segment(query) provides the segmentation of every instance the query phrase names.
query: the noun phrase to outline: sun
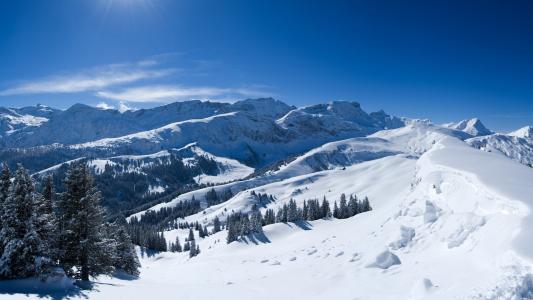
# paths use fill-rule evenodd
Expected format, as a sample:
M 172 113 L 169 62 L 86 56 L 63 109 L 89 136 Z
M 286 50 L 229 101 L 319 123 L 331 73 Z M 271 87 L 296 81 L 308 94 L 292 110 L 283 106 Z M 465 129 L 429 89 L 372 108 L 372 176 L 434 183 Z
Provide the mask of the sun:
M 156 6 L 153 0 L 97 0 L 96 3 L 101 15 L 102 15 L 104 21 L 109 18 L 121 17 L 127 15 L 132 16 L 139 17 L 139 15 L 145 15 L 156 12 Z

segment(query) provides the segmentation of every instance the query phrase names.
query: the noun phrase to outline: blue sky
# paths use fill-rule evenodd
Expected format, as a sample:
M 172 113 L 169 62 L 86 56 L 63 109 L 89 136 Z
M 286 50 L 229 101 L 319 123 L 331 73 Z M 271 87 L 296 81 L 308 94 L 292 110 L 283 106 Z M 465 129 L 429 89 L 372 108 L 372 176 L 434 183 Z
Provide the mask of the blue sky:
M 437 123 L 479 116 L 487 126 L 497 130 L 510 130 L 533 122 L 533 1 L 300 1 L 108 0 L 20 0 L 0 2 L 0 105 L 17 107 L 39 103 L 64 108 L 76 102 L 117 106 L 122 102 L 131 107 L 148 107 L 188 99 L 210 99 L 224 101 L 253 97 L 272 96 L 293 105 L 300 106 L 332 100 L 356 100 L 368 111 L 382 109 L 396 115 L 431 119 Z

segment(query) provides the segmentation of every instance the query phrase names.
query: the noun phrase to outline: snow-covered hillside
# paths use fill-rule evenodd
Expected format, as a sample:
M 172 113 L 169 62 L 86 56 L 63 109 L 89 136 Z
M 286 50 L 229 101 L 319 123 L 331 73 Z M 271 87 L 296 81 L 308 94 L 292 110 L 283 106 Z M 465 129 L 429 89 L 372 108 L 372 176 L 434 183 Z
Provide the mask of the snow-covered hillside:
M 484 151 L 500 153 L 519 162 L 529 166 L 533 166 L 533 143 L 532 130 L 531 126 L 526 126 L 508 134 L 495 134 L 479 137 L 468 139 L 467 143 L 476 148 Z
M 29 128 L 35 128 L 40 126 L 60 111 L 42 105 L 38 105 L 34 106 L 19 108 L 6 108 L 0 107 L 0 134 L 1 144 L 5 144 L 6 140 L 9 136 L 17 133 L 18 131 Z
M 182 253 L 141 254 L 143 266 L 139 280 L 101 277 L 92 291 L 81 291 L 76 295 L 96 299 L 106 299 L 119 296 L 134 299 L 175 296 L 176 290 L 183 299 L 240 299 L 250 297 L 258 299 L 284 298 L 303 299 L 527 299 L 533 295 L 531 262 L 533 251 L 530 242 L 533 170 L 504 156 L 475 149 L 459 139 L 442 133 L 439 128 L 420 123 L 402 128 L 380 132 L 368 141 L 377 145 L 367 147 L 379 152 L 384 148 L 395 149 L 396 153 L 363 162 L 354 161 L 341 168 L 332 165 L 317 172 L 309 168 L 299 175 L 257 186 L 252 190 L 276 195 L 276 200 L 266 208 L 278 207 L 292 198 L 299 202 L 307 199 L 326 196 L 330 200 L 338 199 L 341 193 L 369 196 L 374 210 L 343 220 L 321 220 L 309 222 L 267 225 L 264 229 L 264 235 L 254 236 L 229 244 L 225 243 L 225 231 L 198 240 L 202 253 L 193 259 Z M 210 218 L 234 210 L 247 210 L 255 202 L 247 190 L 224 203 L 208 208 L 205 212 L 186 218 L 209 224 Z M 327 145 L 306 154 L 307 158 L 322 153 L 356 144 L 363 139 L 355 139 Z M 176 229 L 164 233 L 171 240 L 178 235 L 184 240 L 187 230 Z M 300 158 L 274 172 L 283 173 L 293 164 L 300 166 L 305 159 Z
M 63 156 L 76 156 L 80 153 L 93 153 L 97 156 L 131 154 L 149 154 L 172 148 L 180 148 L 192 143 L 217 156 L 228 157 L 253 167 L 263 167 L 288 157 L 300 154 L 325 143 L 342 139 L 364 136 L 385 128 L 396 128 L 404 125 L 404 121 L 398 118 L 389 116 L 382 111 L 368 114 L 361 109 L 358 103 L 337 101 L 322 105 L 317 105 L 299 109 L 294 109 L 281 102 L 271 99 L 256 99 L 237 102 L 229 106 L 221 104 L 220 108 L 205 117 L 191 118 L 188 114 L 186 120 L 166 123 L 162 126 L 147 130 L 140 130 L 144 125 L 142 118 L 133 125 L 123 120 L 124 113 L 112 110 L 103 110 L 77 104 L 61 114 L 70 116 L 65 121 L 60 116 L 47 122 L 46 126 L 51 126 L 60 121 L 59 129 L 51 134 L 43 133 L 46 137 L 75 135 L 91 141 L 59 146 L 41 155 L 55 158 L 59 156 L 55 152 L 61 152 Z M 64 124 L 66 122 L 91 127 L 75 130 Z M 91 120 L 84 120 L 79 123 L 69 119 L 82 114 Z M 35 132 L 25 137 L 35 142 L 39 140 L 39 134 Z M 129 134 L 116 136 L 118 132 L 134 131 Z M 16 143 L 23 143 L 24 139 L 19 137 Z M 95 134 L 109 136 L 104 138 L 98 138 Z M 88 135 L 84 134 L 85 129 L 92 132 Z M 175 118 L 185 117 L 178 114 Z M 97 126 L 101 129 L 97 130 L 93 126 Z M 187 104 L 190 106 L 197 102 Z M 7 143 L 13 140 L 7 139 Z M 110 117 L 112 121 L 107 122 Z
M 35 174 L 40 175 L 56 171 L 67 164 L 84 159 L 97 176 L 109 171 L 115 175 L 149 173 L 152 167 L 168 164 L 173 159 L 186 166 L 196 166 L 208 159 L 210 168 L 199 168 L 189 182 L 193 184 L 209 184 L 172 195 L 152 207 L 132 211 L 129 221 L 166 212 L 193 199 L 200 201 L 197 210 L 170 222 L 191 222 L 212 229 L 215 217 L 224 222 L 231 213 L 276 210 L 293 201 L 301 207 L 306 200 L 327 198 L 331 204 L 340 202 L 341 194 L 368 198 L 373 209 L 345 219 L 336 218 L 271 224 L 263 227 L 263 231 L 226 244 L 226 229 L 202 238 L 194 231 L 201 253 L 191 259 L 187 253 L 153 252 L 138 248 L 142 265 L 140 278 L 122 276 L 96 278 L 92 289 L 46 290 L 18 286 L 25 282 L 0 283 L 0 290 L 10 291 L 9 298 L 61 297 L 103 299 L 123 297 L 131 299 L 161 298 L 206 299 L 273 299 L 533 299 L 533 251 L 531 227 L 533 223 L 533 179 L 531 129 L 526 127 L 507 135 L 493 133 L 475 119 L 439 126 L 428 121 L 394 118 L 382 112 L 366 114 L 357 103 L 337 102 L 294 109 L 272 99 L 248 100 L 232 105 L 221 105 L 213 115 L 171 122 L 153 129 L 66 146 L 56 146 L 66 153 L 90 153 L 90 157 L 74 158 Z M 185 240 L 190 230 L 168 226 L 163 233 L 167 241 Z M 153 196 L 166 191 L 167 184 L 152 173 L 147 193 Z M 208 196 L 211 191 L 222 194 L 231 191 L 221 202 L 209 203 Z M 261 201 L 260 194 L 272 195 L 268 201 Z M 250 167 L 259 161 L 262 169 Z M 174 215 L 164 215 L 166 221 Z

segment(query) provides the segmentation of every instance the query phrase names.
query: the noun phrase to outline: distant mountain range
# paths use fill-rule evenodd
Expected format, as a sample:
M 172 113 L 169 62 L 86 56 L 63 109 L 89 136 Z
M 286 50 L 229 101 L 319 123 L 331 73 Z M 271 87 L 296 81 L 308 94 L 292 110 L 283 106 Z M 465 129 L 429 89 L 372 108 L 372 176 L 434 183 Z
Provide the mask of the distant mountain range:
M 367 136 L 384 130 L 424 124 L 443 134 L 458 138 L 481 150 L 500 153 L 527 165 L 533 165 L 533 144 L 531 127 L 525 127 L 509 134 L 497 134 L 487 129 L 478 118 L 438 126 L 426 121 L 395 117 L 382 111 L 366 113 L 357 102 L 337 101 L 297 108 L 271 98 L 242 100 L 234 103 L 222 103 L 197 100 L 173 103 L 153 108 L 120 112 L 113 109 L 102 109 L 78 103 L 63 111 L 42 105 L 20 108 L 0 108 L 0 160 L 13 167 L 20 162 L 36 176 L 65 171 L 65 166 L 75 161 L 85 161 L 94 171 L 96 176 L 118 178 L 124 182 L 144 182 L 142 193 L 131 194 L 138 198 L 144 195 L 166 194 L 178 191 L 180 186 L 221 182 L 217 175 L 224 174 L 224 180 L 236 180 L 274 170 L 307 152 L 328 143 Z M 330 166 L 389 155 L 397 150 L 351 152 L 352 146 L 339 148 L 324 155 L 315 154 L 305 159 L 306 169 L 321 170 Z M 179 160 L 183 162 L 178 167 L 189 173 L 185 177 L 175 174 L 165 179 L 160 172 L 171 172 L 168 168 L 175 168 Z M 357 149 L 380 144 L 381 140 L 356 140 Z M 131 191 L 123 184 L 123 191 L 116 195 L 110 189 L 108 198 L 121 199 Z M 135 203 L 143 203 L 142 199 L 137 199 Z

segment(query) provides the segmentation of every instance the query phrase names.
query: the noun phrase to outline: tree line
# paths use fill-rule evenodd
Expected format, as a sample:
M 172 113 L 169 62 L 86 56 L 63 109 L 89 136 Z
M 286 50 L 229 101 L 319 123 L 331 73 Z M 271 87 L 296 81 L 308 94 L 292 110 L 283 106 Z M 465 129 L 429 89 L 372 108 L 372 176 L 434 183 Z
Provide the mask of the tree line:
M 20 164 L 12 177 L 8 167 L 4 164 L 0 177 L 0 279 L 11 279 L 38 276 L 43 278 L 58 268 L 62 268 L 67 276 L 85 281 L 100 274 L 110 274 L 118 269 L 133 275 L 138 275 L 140 266 L 134 246 L 125 227 L 125 220 L 118 220 L 112 223 L 107 222 L 104 209 L 100 206 L 101 194 L 96 188 L 90 171 L 84 163 L 73 163 L 69 168 L 63 181 L 63 192 L 55 194 L 52 176 L 44 178 L 40 192 L 36 188 L 36 184 L 25 169 Z
M 299 207 L 293 198 L 287 203 L 283 204 L 276 212 L 272 209 L 267 209 L 263 215 L 256 204 L 250 213 L 235 212 L 228 216 L 226 221 L 227 237 L 227 243 L 230 243 L 250 234 L 262 233 L 262 227 L 270 224 L 303 221 L 311 221 L 321 219 L 333 218 L 342 219 L 348 218 L 364 212 L 372 210 L 367 196 L 360 201 L 356 195 L 350 195 L 349 201 L 344 193 L 340 195 L 339 204 L 335 200 L 332 212 L 329 201 L 324 197 L 321 202 L 317 199 L 304 200 L 303 205 Z M 270 197 L 264 196 L 267 199 L 275 199 Z
M 201 202 L 193 195 L 191 199 L 180 202 L 173 207 L 164 207 L 156 211 L 149 210 L 139 217 L 135 216 L 131 217 L 127 227 L 134 244 L 149 249 L 157 251 L 168 251 L 172 247 L 165 239 L 162 232 L 175 229 L 185 229 L 194 228 L 198 233 L 201 238 L 208 236 L 210 233 L 207 228 L 198 223 L 177 222 L 177 219 L 196 214 L 202 210 Z M 205 202 L 207 207 L 225 202 L 234 195 L 230 188 L 217 192 L 213 187 L 205 193 Z M 220 220 L 216 217 L 214 229 L 212 233 L 220 231 L 221 224 Z M 266 197 L 262 195 L 259 196 Z

